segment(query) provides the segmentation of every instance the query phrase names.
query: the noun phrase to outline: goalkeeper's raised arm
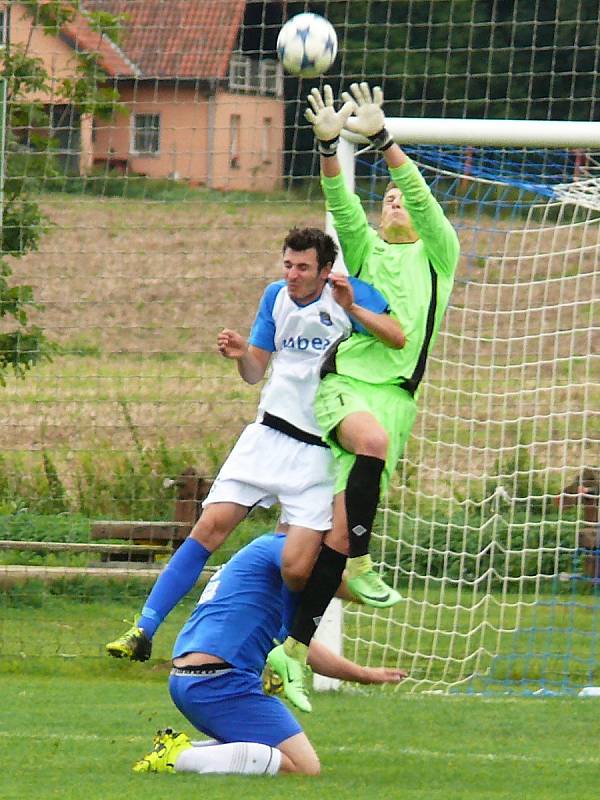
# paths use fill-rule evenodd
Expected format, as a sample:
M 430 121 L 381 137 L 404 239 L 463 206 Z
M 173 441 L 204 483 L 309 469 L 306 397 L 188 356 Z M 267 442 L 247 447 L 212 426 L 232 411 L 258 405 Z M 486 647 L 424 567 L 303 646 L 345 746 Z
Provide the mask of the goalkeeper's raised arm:
M 383 92 L 378 86 L 371 91 L 366 83 L 352 84 L 349 92 L 342 93 L 343 106 L 336 112 L 331 87 L 325 86 L 322 94 L 314 88 L 308 97 L 309 107 L 305 114 L 307 120 L 311 123 L 319 148 L 324 191 L 328 207 L 334 217 L 335 224 L 350 274 L 358 274 L 363 261 L 369 257 L 368 242 L 375 243 L 373 235 L 369 236 L 367 222 L 358 197 L 349 192 L 341 175 L 341 168 L 337 155 L 339 138 L 344 128 L 362 136 L 371 143 L 371 148 L 380 152 L 389 169 L 392 182 L 385 190 L 379 229 L 380 237 L 389 244 L 404 244 L 420 240 L 429 258 L 438 270 L 451 274 L 455 271 L 459 248 L 456 233 L 415 165 L 388 133 L 383 108 Z

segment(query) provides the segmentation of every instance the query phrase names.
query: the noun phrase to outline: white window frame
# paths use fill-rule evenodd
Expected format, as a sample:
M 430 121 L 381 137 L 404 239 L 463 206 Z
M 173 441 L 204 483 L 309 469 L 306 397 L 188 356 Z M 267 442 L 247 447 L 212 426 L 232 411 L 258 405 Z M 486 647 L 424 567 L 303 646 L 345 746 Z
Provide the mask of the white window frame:
M 161 139 L 162 117 L 160 113 L 150 112 L 136 112 L 131 115 L 130 144 L 130 153 L 134 155 L 154 157 L 159 156 L 161 152 Z M 138 117 L 150 117 L 158 119 L 157 134 L 157 150 L 138 150 L 136 146 L 136 135 L 138 131 L 137 124 Z
M 259 62 L 259 86 L 261 94 L 281 97 L 283 93 L 282 71 L 279 62 L 273 59 L 264 59 Z
M 251 59 L 238 52 L 232 54 L 229 67 L 229 89 L 248 90 L 251 88 Z

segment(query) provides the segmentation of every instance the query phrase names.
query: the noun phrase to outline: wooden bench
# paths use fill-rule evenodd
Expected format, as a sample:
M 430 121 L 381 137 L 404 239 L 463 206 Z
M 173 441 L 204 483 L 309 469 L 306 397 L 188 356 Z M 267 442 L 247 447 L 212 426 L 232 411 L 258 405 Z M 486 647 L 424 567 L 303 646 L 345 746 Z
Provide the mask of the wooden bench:
M 169 521 L 132 521 L 98 520 L 93 523 L 91 529 L 91 540 L 116 539 L 127 540 L 141 546 L 164 545 L 170 553 L 175 550 L 189 534 L 201 514 L 201 503 L 207 495 L 211 485 L 210 481 L 200 476 L 194 468 L 190 467 L 174 480 L 166 479 L 165 486 L 177 486 L 177 496 L 175 501 L 173 519 Z M 146 554 L 132 550 L 125 554 L 127 560 L 153 559 L 154 553 Z M 108 552 L 102 555 L 104 560 L 113 561 L 123 561 L 123 554 L 116 552 Z

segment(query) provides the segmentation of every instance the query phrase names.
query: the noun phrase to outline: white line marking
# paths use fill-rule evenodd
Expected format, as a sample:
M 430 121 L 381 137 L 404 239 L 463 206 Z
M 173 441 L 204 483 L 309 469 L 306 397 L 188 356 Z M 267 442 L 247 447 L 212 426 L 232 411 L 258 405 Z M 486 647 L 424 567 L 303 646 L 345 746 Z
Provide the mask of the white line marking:
M 388 754 L 392 757 L 400 755 L 429 759 L 458 760 L 472 760 L 496 762 L 511 762 L 548 764 L 548 755 L 536 755 L 501 753 L 476 753 L 464 750 L 456 751 L 435 751 L 419 748 L 382 745 L 361 746 L 360 751 L 368 753 Z M 150 742 L 151 734 L 129 736 L 125 735 L 106 736 L 97 734 L 75 734 L 63 732 L 57 733 L 51 732 L 31 734 L 30 733 L 0 730 L 0 737 L 15 737 L 19 739 L 75 741 L 101 741 Z M 559 758 L 555 753 L 552 757 L 553 763 L 568 765 L 600 765 L 600 757 L 569 757 Z M 341 752 L 356 751 L 356 747 L 350 746 L 341 746 L 329 747 L 318 747 L 319 753 L 335 754 Z

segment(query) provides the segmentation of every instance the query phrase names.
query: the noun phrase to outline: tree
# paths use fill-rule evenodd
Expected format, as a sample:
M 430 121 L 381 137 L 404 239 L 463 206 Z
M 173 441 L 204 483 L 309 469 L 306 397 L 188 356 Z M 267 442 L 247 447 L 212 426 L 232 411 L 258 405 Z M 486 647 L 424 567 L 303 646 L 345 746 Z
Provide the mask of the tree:
M 41 188 L 49 179 L 60 177 L 57 159 L 58 142 L 52 135 L 52 108 L 42 100 L 51 94 L 49 85 L 52 80 L 52 95 L 60 103 L 70 106 L 76 115 L 92 114 L 96 117 L 109 117 L 118 105 L 117 91 L 106 84 L 106 76 L 100 67 L 96 53 L 73 53 L 73 71 L 70 75 L 59 80 L 49 74 L 42 60 L 30 52 L 31 37 L 25 44 L 8 44 L 0 54 L 0 68 L 6 94 L 4 173 L 0 262 L 0 384 L 4 385 L 8 371 L 21 378 L 34 366 L 50 358 L 57 347 L 48 340 L 41 328 L 29 323 L 29 311 L 39 308 L 30 285 L 11 284 L 14 261 L 39 248 L 40 241 L 50 224 L 36 198 Z M 73 20 L 82 10 L 79 0 L 25 0 L 22 4 L 30 15 L 34 24 L 49 36 L 58 36 L 64 24 Z M 118 39 L 119 19 L 103 12 L 95 13 L 84 12 L 89 26 L 101 33 L 109 33 L 112 40 Z

